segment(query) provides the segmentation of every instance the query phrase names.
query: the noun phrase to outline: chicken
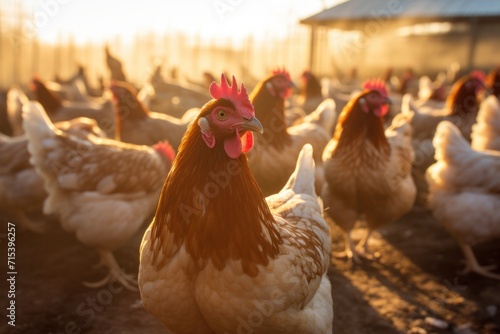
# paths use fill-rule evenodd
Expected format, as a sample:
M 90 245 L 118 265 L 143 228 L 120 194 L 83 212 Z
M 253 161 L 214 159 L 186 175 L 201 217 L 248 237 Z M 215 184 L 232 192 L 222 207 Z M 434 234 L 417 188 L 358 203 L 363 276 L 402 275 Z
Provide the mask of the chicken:
M 249 165 L 263 192 L 267 195 L 275 193 L 281 189 L 287 181 L 288 176 L 293 172 L 298 155 L 304 144 L 309 143 L 313 146 L 314 157 L 317 164 L 321 164 L 321 154 L 330 137 L 334 120 L 336 116 L 335 103 L 331 98 L 322 102 L 317 110 L 307 116 L 300 124 L 286 128 L 284 109 L 284 99 L 290 95 L 291 81 L 288 73 L 284 70 L 276 70 L 273 74 L 263 80 L 255 87 L 250 96 L 257 116 L 261 121 L 264 128 L 264 134 L 256 134 L 254 150 L 249 153 Z
M 0 210 L 4 216 L 12 220 L 21 224 L 23 228 L 32 231 L 41 232 L 41 225 L 31 222 L 28 218 L 25 213 L 41 208 L 43 201 L 46 196 L 46 192 L 43 186 L 43 179 L 41 179 L 29 162 L 29 153 L 27 149 L 27 139 L 23 136 L 19 136 L 12 138 L 0 134 Z
M 121 61 L 112 55 L 110 51 L 108 46 L 106 46 L 105 49 L 105 56 L 106 64 L 110 73 L 110 78 L 111 80 L 122 81 L 126 82 L 127 81 L 126 76 L 123 70 L 123 67 Z
M 192 119 L 188 117 L 180 119 L 161 113 L 149 111 L 137 98 L 135 89 L 130 84 L 123 82 L 113 82 L 110 87 L 115 103 L 116 117 L 115 138 L 124 142 L 142 145 L 151 145 L 165 139 L 177 150 L 183 136 L 187 128 L 189 123 Z
M 448 120 L 458 125 L 463 135 L 470 141 L 471 127 L 475 122 L 480 102 L 478 98 L 478 94 L 485 86 L 484 73 L 475 71 L 468 75 L 463 77 L 454 84 L 446 100 L 446 104 L 444 109 L 436 109 L 428 108 L 418 109 L 413 106 L 409 106 L 415 114 L 412 121 L 414 141 L 419 142 L 427 140 L 432 140 L 437 125 L 443 120 Z
M 471 147 L 475 150 L 481 151 L 484 150 L 495 150 L 500 151 L 500 104 L 498 99 L 494 95 L 490 95 L 481 103 L 475 124 L 473 124 L 471 138 L 472 138 Z
M 437 162 L 427 169 L 426 176 L 430 188 L 429 205 L 435 217 L 458 242 L 465 256 L 466 262 L 466 268 L 464 272 L 474 272 L 487 277 L 500 279 L 500 274 L 491 273 L 490 268 L 479 265 L 471 247 L 479 243 L 500 238 L 500 209 L 500 153 L 496 151 L 485 151 L 481 152 L 473 150 L 455 125 L 448 121 L 442 121 L 437 128 L 433 142 Z
M 413 150 L 411 144 L 411 134 L 410 115 L 397 114 L 390 127 L 384 131 L 383 117 L 387 112 L 388 94 L 385 84 L 380 80 L 373 80 L 364 83 L 364 90 L 349 102 L 340 115 L 334 135 L 323 152 L 323 163 L 325 182 L 321 193 L 329 216 L 344 231 L 345 243 L 345 251 L 342 255 L 359 262 L 358 253 L 371 257 L 367 250 L 368 240 L 373 230 L 398 219 L 411 209 L 415 199 L 416 189 L 411 176 L 411 166 L 413 159 Z M 364 213 L 368 231 L 366 235 L 355 250 L 350 233 L 357 220 Z
M 28 141 L 27 136 L 23 135 L 12 138 L 0 135 L 0 210 L 10 219 L 21 224 L 23 228 L 36 232 L 40 232 L 44 230 L 45 226 L 41 223 L 37 223 L 33 222 L 28 218 L 27 213 L 41 211 L 42 206 L 47 194 L 44 188 L 43 181 L 29 161 L 30 157 L 28 150 Z M 55 124 L 58 129 L 66 133 L 83 138 L 85 138 L 90 134 L 101 137 L 106 136 L 93 120 L 89 119 L 78 118 L 71 121 L 59 122 Z
M 28 103 L 29 99 L 24 92 L 20 87 L 11 87 L 7 92 L 6 100 L 7 116 L 8 121 L 12 130 L 12 136 L 21 136 L 24 132 L 22 125 L 22 109 L 23 105 Z
M 415 95 L 417 95 L 418 91 L 418 87 L 415 74 L 412 68 L 407 68 L 402 75 L 400 81 L 400 83 L 396 90 L 396 93 L 403 95 L 409 93 Z
M 74 98 L 75 101 L 81 100 L 82 101 L 90 101 L 96 97 L 101 97 L 103 93 L 102 87 L 99 88 L 93 87 L 90 84 L 86 73 L 86 69 L 83 65 L 79 65 L 77 71 L 73 76 L 68 79 L 64 80 L 57 78 L 54 80 L 58 83 L 62 85 L 68 85 L 75 88 L 74 94 L 76 95 Z
M 95 103 L 77 102 L 63 101 L 47 89 L 43 82 L 39 78 L 34 78 L 32 82 L 32 87 L 34 91 L 37 101 L 42 105 L 52 122 L 65 121 L 80 117 L 90 118 L 96 120 L 98 124 L 106 133 L 108 137 L 113 138 L 115 129 L 114 120 L 114 111 L 113 102 L 109 99 L 104 100 L 102 103 Z
M 330 282 L 326 274 L 329 264 L 330 241 L 329 228 L 322 215 L 322 206 L 315 194 L 314 185 L 314 165 L 311 146 L 306 144 L 299 156 L 296 169 L 285 186 L 278 194 L 265 198 L 252 175 L 245 155 L 253 146 L 253 131 L 262 131 L 262 126 L 256 118 L 244 86 L 239 91 L 234 76 L 230 87 L 223 75 L 220 86 L 214 83 L 209 89 L 214 99 L 206 104 L 185 135 L 172 169 L 164 185 L 154 220 L 144 235 L 140 250 L 139 287 L 144 307 L 164 324 L 170 333 L 182 334 L 223 333 L 331 333 L 333 314 Z
M 287 128 L 301 123 L 307 115 L 316 110 L 324 99 L 322 93 L 322 87 L 320 82 L 313 73 L 307 70 L 303 72 L 301 77 L 302 81 L 302 85 L 300 95 L 296 96 L 293 96 L 285 101 L 285 115 Z
M 202 74 L 202 81 L 198 81 L 191 79 L 186 79 L 186 80 L 188 83 L 203 89 L 208 89 L 212 82 L 216 81 L 216 78 L 208 71 L 204 71 Z
M 3 134 L 11 137 L 13 132 L 9 121 L 7 109 L 7 95 L 8 91 L 6 90 L 0 89 L 0 134 Z
M 446 100 L 445 108 L 439 109 L 433 109 L 429 107 L 416 108 L 412 102 L 412 98 L 408 95 L 404 96 L 402 104 L 402 112 L 409 112 L 414 114 L 412 121 L 413 135 L 413 145 L 415 153 L 415 159 L 413 169 L 413 177 L 417 185 L 418 195 L 417 203 L 424 204 L 428 193 L 427 183 L 425 179 L 425 172 L 429 166 L 435 162 L 434 157 L 434 148 L 432 144 L 432 140 L 436 128 L 439 123 L 444 120 L 448 120 L 459 126 L 460 130 L 465 137 L 470 141 L 472 126 L 475 122 L 479 108 L 479 102 L 478 93 L 485 87 L 484 80 L 484 75 L 480 72 L 472 72 L 472 74 L 463 77 L 454 84 Z
M 306 114 L 310 114 L 312 112 L 317 109 L 317 108 L 324 99 L 322 92 L 322 87 L 320 82 L 316 76 L 310 71 L 305 70 L 302 74 L 301 78 L 302 80 L 302 85 L 300 97 L 299 102 L 300 107 L 304 110 Z
M 447 96 L 447 90 L 445 84 L 442 79 L 438 79 L 434 82 L 427 76 L 422 76 L 419 80 L 419 87 L 418 96 L 419 100 L 415 102 L 416 106 L 420 108 L 424 106 L 428 106 L 435 109 L 444 107 Z
M 181 85 L 176 81 L 166 81 L 161 75 L 161 67 L 157 67 L 150 76 L 148 80 L 141 89 L 138 94 L 138 99 L 146 105 L 149 109 L 175 117 L 181 117 L 186 110 L 204 105 L 210 98 L 206 93 L 197 86 L 185 84 Z
M 175 153 L 168 143 L 159 143 L 152 147 L 127 144 L 108 139 L 89 136 L 85 140 L 64 133 L 54 127 L 38 103 L 31 103 L 23 108 L 24 126 L 29 141 L 28 148 L 31 155 L 30 161 L 43 179 L 48 196 L 44 203 L 44 214 L 57 214 L 63 228 L 70 233 L 74 233 L 79 241 L 88 246 L 96 248 L 99 252 L 102 264 L 106 265 L 110 272 L 102 281 L 86 284 L 91 287 L 98 287 L 104 285 L 111 279 L 115 279 L 129 289 L 137 289 L 135 280 L 121 270 L 113 255 L 112 251 L 124 245 L 137 231 L 146 218 L 153 214 L 161 188 L 161 184 L 169 171 Z

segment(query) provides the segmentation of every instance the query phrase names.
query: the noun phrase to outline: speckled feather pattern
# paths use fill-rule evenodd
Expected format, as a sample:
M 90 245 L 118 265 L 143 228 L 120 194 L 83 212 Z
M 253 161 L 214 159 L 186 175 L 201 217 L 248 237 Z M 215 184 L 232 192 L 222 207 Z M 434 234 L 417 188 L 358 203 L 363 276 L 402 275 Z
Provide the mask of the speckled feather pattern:
M 86 140 L 62 132 L 54 127 L 40 108 L 35 105 L 25 111 L 25 128 L 29 141 L 28 149 L 32 155 L 31 161 L 43 179 L 48 196 L 44 204 L 44 213 L 58 215 L 62 225 L 67 231 L 75 233 L 78 239 L 86 245 L 108 250 L 113 250 L 122 245 L 135 233 L 146 217 L 153 213 L 162 183 L 168 172 L 170 165 L 156 151 L 149 147 L 126 144 L 90 135 Z
M 416 189 L 411 176 L 411 167 L 413 159 L 413 151 L 411 143 L 411 128 L 408 117 L 401 114 L 394 119 L 392 125 L 384 132 L 390 146 L 390 151 L 388 155 L 380 151 L 370 142 L 360 137 L 333 157 L 331 156 L 337 145 L 337 141 L 333 138 L 327 146 L 323 154 L 326 184 L 323 189 L 323 198 L 325 202 L 325 206 L 336 223 L 345 230 L 350 230 L 359 216 L 365 214 L 367 222 L 372 229 L 393 222 L 409 210 L 413 204 L 416 194 Z

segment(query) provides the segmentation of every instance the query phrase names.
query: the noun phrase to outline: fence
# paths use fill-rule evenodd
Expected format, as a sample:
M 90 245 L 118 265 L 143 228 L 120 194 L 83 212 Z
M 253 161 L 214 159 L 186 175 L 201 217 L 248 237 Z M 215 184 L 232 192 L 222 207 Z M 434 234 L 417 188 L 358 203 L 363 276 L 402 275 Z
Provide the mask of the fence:
M 132 82 L 141 83 L 149 71 L 154 60 L 160 60 L 165 71 L 175 68 L 179 74 L 180 78 L 201 81 L 203 71 L 209 71 L 216 75 L 222 71 L 239 76 L 243 79 L 257 79 L 268 73 L 274 66 L 286 66 L 293 76 L 297 76 L 308 66 L 310 38 L 309 28 L 297 25 L 289 29 L 288 36 L 280 39 L 271 37 L 258 40 L 248 36 L 241 40 L 219 39 L 203 40 L 198 36 L 188 36 L 178 32 L 168 32 L 161 35 L 139 31 L 130 43 L 125 43 L 119 35 L 107 42 L 111 51 L 123 63 L 125 73 Z M 109 78 L 105 61 L 104 44 L 95 43 L 77 44 L 72 37 L 60 37 L 57 43 L 51 44 L 40 41 L 36 34 L 26 38 L 22 30 L 22 13 L 17 17 L 8 16 L 0 11 L 0 87 L 6 88 L 13 84 L 26 84 L 35 74 L 44 79 L 53 79 L 56 75 L 62 78 L 70 77 L 81 63 L 85 67 L 91 83 L 96 83 L 98 77 Z

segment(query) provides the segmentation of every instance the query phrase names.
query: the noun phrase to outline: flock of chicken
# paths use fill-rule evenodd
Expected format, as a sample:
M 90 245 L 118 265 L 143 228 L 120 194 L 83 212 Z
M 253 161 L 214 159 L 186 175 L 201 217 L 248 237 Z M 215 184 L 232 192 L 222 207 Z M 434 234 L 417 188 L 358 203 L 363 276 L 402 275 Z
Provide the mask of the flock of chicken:
M 473 72 L 453 82 L 432 83 L 428 78 L 421 78 L 419 99 L 396 92 L 389 81 L 378 79 L 347 85 L 319 80 L 308 70 L 302 76 L 302 93 L 293 96 L 295 86 L 285 68 L 278 68 L 256 84 L 250 92 L 235 79 L 221 78 L 198 87 L 188 87 L 163 78 L 158 67 L 139 91 L 128 82 L 121 63 L 106 50 L 106 58 L 112 80 L 104 94 L 89 87 L 82 69 L 68 82 L 44 82 L 35 76 L 30 85 L 29 99 L 24 90 L 15 86 L 8 91 L 6 109 L 13 136 L 0 135 L 0 212 L 28 228 L 43 232 L 43 225 L 32 220 L 40 212 L 57 217 L 65 231 L 74 233 L 80 242 L 97 250 L 110 273 L 100 281 L 83 283 L 96 288 L 114 279 L 133 291 L 139 286 L 144 307 L 174 333 L 221 333 L 252 329 L 262 333 L 331 333 L 333 317 L 330 281 L 326 275 L 331 255 L 330 231 L 326 215 L 345 232 L 345 252 L 336 255 L 355 261 L 374 258 L 368 249 L 371 232 L 402 217 L 419 201 L 425 202 L 442 225 L 456 238 L 464 253 L 468 270 L 499 280 L 500 275 L 479 265 L 470 246 L 500 236 L 500 70 L 493 70 L 487 79 L 481 72 Z M 154 215 L 153 221 L 143 236 L 138 279 L 122 271 L 112 252 L 126 243 Z M 365 238 L 355 245 L 349 232 L 362 217 L 368 228 Z

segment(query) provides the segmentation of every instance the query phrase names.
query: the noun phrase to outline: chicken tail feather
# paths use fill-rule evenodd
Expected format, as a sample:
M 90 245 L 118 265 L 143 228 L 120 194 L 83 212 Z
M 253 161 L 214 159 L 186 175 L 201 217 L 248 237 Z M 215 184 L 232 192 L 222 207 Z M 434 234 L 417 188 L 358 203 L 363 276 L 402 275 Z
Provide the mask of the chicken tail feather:
M 438 126 L 433 140 L 433 144 L 435 148 L 435 159 L 438 161 L 445 161 L 456 160 L 460 161 L 464 154 L 466 154 L 471 151 L 471 149 L 467 141 L 463 137 L 460 132 L 454 124 L 448 121 L 441 121 Z
M 51 121 L 48 117 L 44 109 L 40 103 L 31 101 L 23 106 L 23 123 L 24 129 L 28 136 L 29 137 L 29 141 L 34 143 L 39 142 L 45 138 L 54 136 L 55 128 Z M 31 137 L 37 137 L 35 138 L 30 138 Z
M 304 145 L 304 146 L 299 154 L 295 170 L 290 177 L 287 183 L 283 189 L 292 189 L 296 193 L 303 193 L 311 195 L 316 196 L 314 181 L 315 181 L 315 164 L 313 158 L 313 147 L 309 144 Z
M 412 115 L 414 113 L 418 113 L 418 109 L 415 105 L 412 97 L 411 94 L 405 94 L 402 99 L 401 108 L 401 113 L 406 114 Z
M 335 120 L 337 116 L 335 100 L 328 98 L 323 101 L 317 108 L 317 109 L 307 116 L 302 122 L 308 122 L 316 124 L 324 128 L 327 133 L 331 133 L 335 124 Z
M 23 134 L 22 123 L 22 110 L 23 106 L 27 104 L 29 100 L 22 90 L 16 87 L 13 87 L 8 91 L 6 105 L 7 103 L 7 113 L 10 124 L 13 130 L 13 135 L 16 136 Z

